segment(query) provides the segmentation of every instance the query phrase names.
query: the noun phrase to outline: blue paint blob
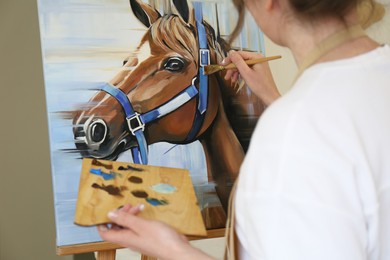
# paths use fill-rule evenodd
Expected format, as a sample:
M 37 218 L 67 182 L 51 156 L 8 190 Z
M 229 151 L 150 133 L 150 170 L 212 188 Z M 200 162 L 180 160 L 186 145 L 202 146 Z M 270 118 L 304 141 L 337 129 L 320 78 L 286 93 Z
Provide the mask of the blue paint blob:
M 173 193 L 177 191 L 177 188 L 175 186 L 168 184 L 164 183 L 161 183 L 151 186 L 151 190 L 152 189 L 157 192 L 166 194 Z
M 100 168 L 98 169 L 90 169 L 90 173 L 103 177 L 104 180 L 111 180 L 116 178 L 117 176 L 122 177 L 122 174 L 113 172 L 107 173 L 103 172 Z
M 150 197 L 146 198 L 146 201 L 153 206 L 155 206 L 168 205 L 169 203 L 168 201 L 163 199 L 161 200 L 160 200 L 156 198 L 148 198 Z

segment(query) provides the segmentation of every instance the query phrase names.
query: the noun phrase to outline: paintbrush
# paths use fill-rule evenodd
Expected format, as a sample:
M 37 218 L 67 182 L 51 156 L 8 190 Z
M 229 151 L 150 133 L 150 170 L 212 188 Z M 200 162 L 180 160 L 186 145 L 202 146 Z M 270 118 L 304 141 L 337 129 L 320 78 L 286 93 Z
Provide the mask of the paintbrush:
M 232 69 L 236 68 L 235 64 L 232 63 L 225 66 L 221 65 L 208 65 L 204 67 L 204 75 L 209 75 L 215 73 L 219 71 L 228 69 Z M 276 56 L 272 56 L 255 59 L 245 60 L 245 63 L 248 65 L 252 65 L 268 61 L 281 58 L 280 54 Z

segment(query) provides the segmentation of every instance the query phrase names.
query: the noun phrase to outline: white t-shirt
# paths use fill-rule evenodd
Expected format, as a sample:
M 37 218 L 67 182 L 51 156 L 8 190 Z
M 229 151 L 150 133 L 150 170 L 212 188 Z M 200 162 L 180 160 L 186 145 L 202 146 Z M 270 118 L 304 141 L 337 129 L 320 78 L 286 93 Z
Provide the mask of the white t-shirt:
M 238 236 L 241 260 L 252 259 L 283 260 L 390 260 L 390 47 L 386 45 L 365 54 L 348 59 L 318 64 L 306 70 L 291 90 L 268 108 L 259 121 L 252 138 L 249 150 L 241 169 L 236 196 L 236 231 Z

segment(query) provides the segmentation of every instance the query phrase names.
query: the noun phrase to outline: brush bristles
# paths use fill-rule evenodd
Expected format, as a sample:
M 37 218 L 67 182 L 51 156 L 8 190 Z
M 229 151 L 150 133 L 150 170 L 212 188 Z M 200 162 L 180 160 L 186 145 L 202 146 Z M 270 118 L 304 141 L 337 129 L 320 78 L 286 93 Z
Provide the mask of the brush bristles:
M 241 77 L 236 81 L 234 82 L 232 87 L 236 90 L 236 94 L 237 93 L 246 85 L 245 79 L 244 81 Z
M 224 68 L 224 66 L 218 65 L 209 65 L 204 67 L 204 75 L 210 75 L 219 71 L 223 70 Z

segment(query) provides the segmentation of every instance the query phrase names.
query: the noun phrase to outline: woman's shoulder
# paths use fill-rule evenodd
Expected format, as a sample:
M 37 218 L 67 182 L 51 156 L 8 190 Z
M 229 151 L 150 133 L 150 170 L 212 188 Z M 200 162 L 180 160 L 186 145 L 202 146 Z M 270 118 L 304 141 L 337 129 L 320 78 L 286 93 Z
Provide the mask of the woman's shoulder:
M 351 58 L 328 62 L 315 65 L 305 71 L 292 88 L 290 95 L 300 100 L 300 102 L 304 101 L 315 106 L 325 103 L 331 102 L 334 107 L 339 101 L 341 106 L 347 101 L 364 99 L 368 96 L 377 96 L 379 99 L 384 98 L 389 98 L 388 78 L 390 74 L 390 45 L 383 45 L 369 52 L 355 56 Z
M 351 57 L 343 59 L 320 63 L 312 66 L 303 73 L 306 77 L 315 76 L 316 78 L 319 74 L 326 73 L 333 73 L 338 70 L 344 73 L 354 73 L 358 70 L 375 70 L 379 66 L 390 70 L 390 45 L 384 44 L 370 51 Z
M 384 45 L 372 51 L 349 59 L 323 63 L 313 66 L 305 71 L 290 90 L 268 107 L 262 116 L 261 123 L 266 125 L 277 126 L 285 125 L 289 121 L 296 121 L 299 117 L 310 118 L 314 121 L 319 120 L 323 122 L 325 118 L 349 117 L 356 114 L 362 114 L 366 115 L 370 112 L 375 113 L 373 104 L 383 104 L 382 109 L 388 108 L 390 114 L 390 90 L 389 86 L 390 64 L 390 46 Z

